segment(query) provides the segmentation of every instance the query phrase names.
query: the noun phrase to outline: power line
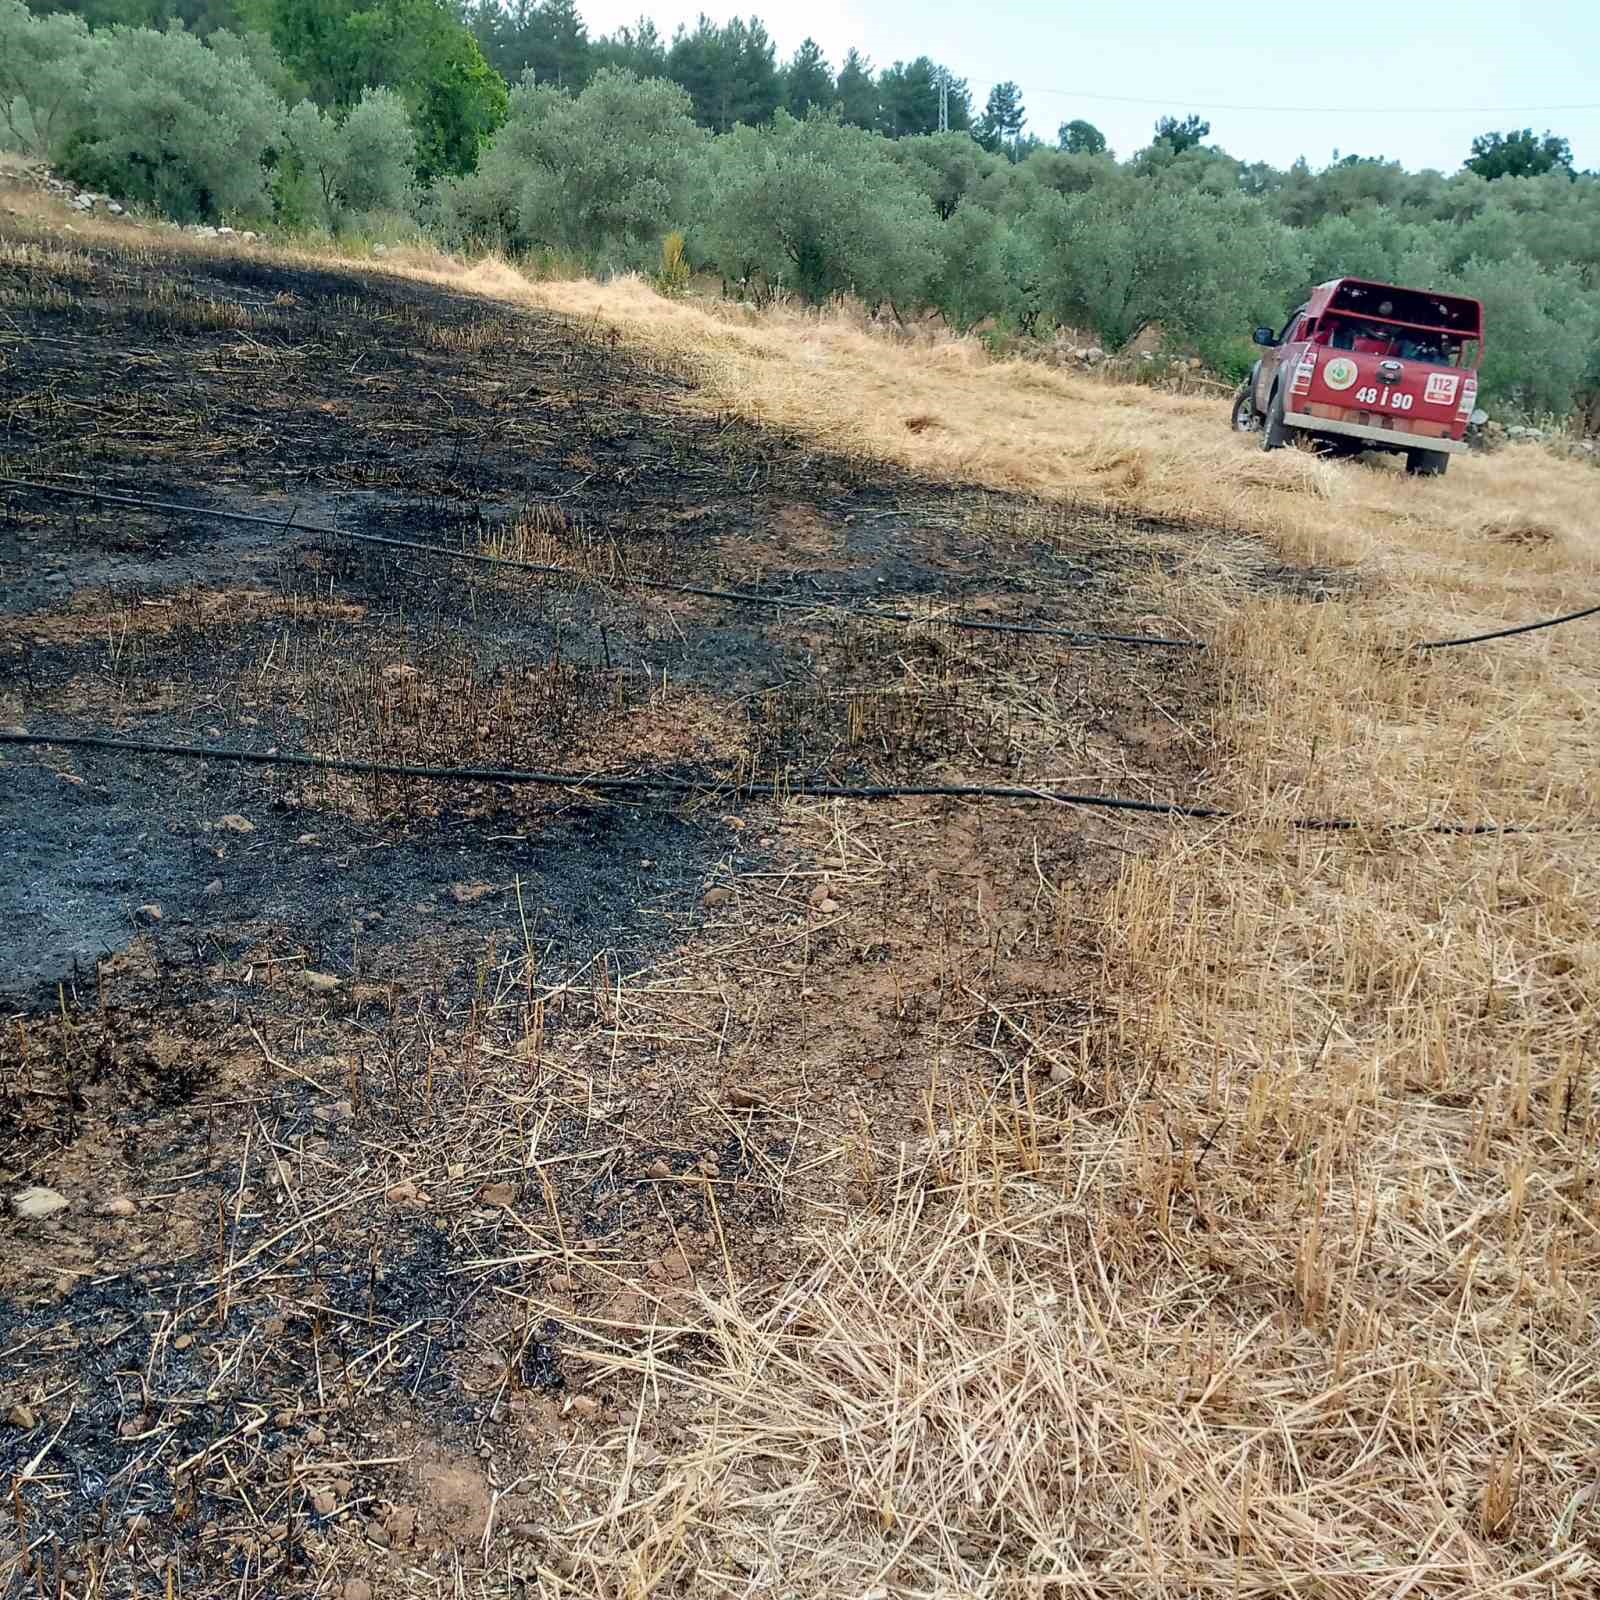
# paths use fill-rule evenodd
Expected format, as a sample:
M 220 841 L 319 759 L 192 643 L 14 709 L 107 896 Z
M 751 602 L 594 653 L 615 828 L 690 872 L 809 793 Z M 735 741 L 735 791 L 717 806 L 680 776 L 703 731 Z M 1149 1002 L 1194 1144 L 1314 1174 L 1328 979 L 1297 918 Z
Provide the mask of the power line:
M 1461 114 L 1478 116 L 1587 111 L 1600 110 L 1600 102 L 1513 106 L 1467 106 L 1459 105 L 1422 107 L 1400 104 L 1367 107 L 1287 105 L 1254 105 L 1199 99 L 1184 92 L 1163 97 L 1127 96 L 1080 89 L 1067 89 L 1020 85 L 1026 95 L 1156 107 L 1169 110 L 1180 105 L 1186 110 L 1255 114 L 1322 114 L 1347 116 L 1442 115 Z

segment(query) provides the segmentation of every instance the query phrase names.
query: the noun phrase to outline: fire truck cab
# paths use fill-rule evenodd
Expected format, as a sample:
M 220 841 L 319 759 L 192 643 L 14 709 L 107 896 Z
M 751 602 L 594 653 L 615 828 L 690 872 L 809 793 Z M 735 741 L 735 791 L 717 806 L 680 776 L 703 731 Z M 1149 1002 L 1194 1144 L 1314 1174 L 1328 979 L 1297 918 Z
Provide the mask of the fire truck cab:
M 1325 453 L 1354 455 L 1369 449 L 1403 453 L 1410 474 L 1442 475 L 1451 454 L 1463 452 L 1476 401 L 1483 344 L 1483 308 L 1478 300 L 1341 277 L 1318 286 L 1278 332 L 1263 326 L 1253 334 L 1263 353 L 1233 401 L 1233 427 L 1260 436 L 1263 450 L 1277 450 L 1301 437 L 1314 441 Z

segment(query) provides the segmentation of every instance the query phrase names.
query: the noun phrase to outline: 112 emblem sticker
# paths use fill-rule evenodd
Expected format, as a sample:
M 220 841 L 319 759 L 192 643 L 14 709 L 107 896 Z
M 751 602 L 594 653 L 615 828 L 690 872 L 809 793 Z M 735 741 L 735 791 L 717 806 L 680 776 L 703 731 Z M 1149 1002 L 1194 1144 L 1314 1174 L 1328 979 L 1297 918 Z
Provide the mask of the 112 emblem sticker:
M 1425 392 L 1425 402 L 1432 404 L 1450 404 L 1455 401 L 1460 383 L 1459 375 L 1452 373 L 1435 373 L 1428 376 Z

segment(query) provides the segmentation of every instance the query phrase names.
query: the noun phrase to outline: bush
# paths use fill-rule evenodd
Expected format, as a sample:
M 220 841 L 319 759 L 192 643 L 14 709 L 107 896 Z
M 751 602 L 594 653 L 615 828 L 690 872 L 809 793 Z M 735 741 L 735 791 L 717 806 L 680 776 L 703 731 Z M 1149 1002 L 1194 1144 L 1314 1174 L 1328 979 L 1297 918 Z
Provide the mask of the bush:
M 90 75 L 97 45 L 80 17 L 63 13 L 34 17 L 20 0 L 0 0 L 0 136 L 25 155 L 48 161 L 59 160 L 89 119 Z
M 117 27 L 97 40 L 88 77 L 92 117 L 70 147 L 65 165 L 69 174 L 184 221 L 262 214 L 268 209 L 264 162 L 283 131 L 284 108 L 242 57 L 217 54 L 188 33 Z
M 392 90 L 368 90 L 341 122 L 303 100 L 290 115 L 286 124 L 284 175 L 279 187 L 280 203 L 293 221 L 305 202 L 290 198 L 296 178 L 312 193 L 314 207 L 329 230 L 338 233 L 352 215 L 378 211 L 402 212 L 410 207 L 417 144 L 402 100 Z
M 813 304 L 841 292 L 854 292 L 869 304 L 913 305 L 921 300 L 939 265 L 939 224 L 931 201 L 891 156 L 885 139 L 815 113 L 802 123 L 779 111 L 771 129 L 741 127 L 713 142 L 703 174 L 705 225 L 695 236 L 698 247 L 731 280 L 762 276 L 771 285 L 792 288 Z
M 656 279 L 657 288 L 661 293 L 670 297 L 682 294 L 687 287 L 690 277 L 690 269 L 685 250 L 685 239 L 682 232 L 674 230 L 662 240 L 660 266 Z
M 693 156 L 704 137 L 693 121 L 687 93 L 662 79 L 639 81 L 631 72 L 604 68 L 576 98 L 549 86 L 521 85 L 513 93 L 507 122 L 483 155 L 476 173 L 444 187 L 437 200 L 442 224 L 456 242 L 474 242 L 521 250 L 550 249 L 575 253 L 595 265 L 649 266 L 662 235 L 682 213 Z

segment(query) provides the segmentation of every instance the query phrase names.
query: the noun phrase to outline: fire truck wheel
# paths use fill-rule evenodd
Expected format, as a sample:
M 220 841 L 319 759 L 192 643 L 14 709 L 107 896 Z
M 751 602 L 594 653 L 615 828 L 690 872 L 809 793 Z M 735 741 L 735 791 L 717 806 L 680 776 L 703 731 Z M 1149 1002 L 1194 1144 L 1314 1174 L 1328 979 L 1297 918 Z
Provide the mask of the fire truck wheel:
M 1442 451 L 1420 450 L 1414 450 L 1406 452 L 1406 470 L 1409 475 L 1428 476 L 1442 476 L 1446 471 L 1449 460 L 1448 454 Z
M 1252 386 L 1247 382 L 1240 386 L 1234 397 L 1231 416 L 1232 427 L 1234 431 L 1248 434 L 1258 432 L 1262 425 L 1262 419 L 1254 408 L 1252 392 Z

